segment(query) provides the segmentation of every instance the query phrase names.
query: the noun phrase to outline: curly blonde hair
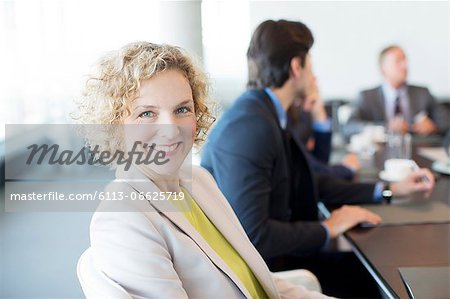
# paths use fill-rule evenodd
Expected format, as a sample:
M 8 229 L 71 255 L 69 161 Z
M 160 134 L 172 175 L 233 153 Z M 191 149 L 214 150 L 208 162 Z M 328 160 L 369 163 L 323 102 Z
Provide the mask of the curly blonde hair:
M 93 73 L 89 77 L 86 82 L 82 96 L 77 102 L 78 112 L 74 117 L 80 124 L 93 124 L 106 125 L 101 129 L 103 137 L 99 138 L 97 129 L 96 134 L 89 134 L 86 129 L 83 130 L 89 144 L 99 145 L 102 150 L 113 151 L 124 147 L 118 139 L 117 131 L 110 129 L 108 125 L 121 124 L 131 111 L 131 103 L 137 97 L 142 81 L 149 79 L 166 70 L 173 69 L 181 71 L 189 82 L 193 96 L 197 127 L 195 142 L 197 146 L 203 142 L 210 127 L 215 119 L 207 105 L 209 90 L 207 79 L 204 73 L 182 49 L 174 46 L 163 44 L 157 44 L 146 42 L 134 42 L 126 45 L 119 50 L 110 52 L 99 60 Z

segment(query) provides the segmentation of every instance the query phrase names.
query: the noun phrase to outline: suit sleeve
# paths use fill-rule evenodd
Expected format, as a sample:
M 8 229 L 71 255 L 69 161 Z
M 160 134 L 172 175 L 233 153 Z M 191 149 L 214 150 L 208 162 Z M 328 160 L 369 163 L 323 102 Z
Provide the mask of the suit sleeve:
M 329 175 L 318 175 L 317 178 L 319 194 L 320 199 L 324 202 L 330 204 L 350 204 L 373 203 L 375 202 L 374 197 L 374 193 L 375 183 L 355 183 L 349 182 L 333 177 Z
M 313 152 L 312 151 L 313 156 L 317 158 L 320 162 L 327 163 L 329 162 L 329 160 L 331 152 L 331 147 L 332 133 L 330 132 L 322 132 L 314 131 L 314 136 L 315 144 Z
M 428 106 L 427 109 L 427 113 L 436 125 L 438 127 L 439 133 L 445 133 L 447 129 L 448 131 L 450 124 L 449 126 L 450 117 L 444 108 L 438 103 L 437 103 L 435 99 L 431 94 L 428 89 L 425 89 Z
M 346 167 L 342 165 L 329 165 L 317 160 L 315 156 L 310 153 L 305 151 L 310 166 L 315 175 L 325 175 L 334 176 L 341 179 L 346 180 L 352 180 L 354 176 L 353 171 Z
M 221 136 L 234 136 L 229 140 L 223 140 L 220 144 L 216 142 L 208 144 L 208 154 L 206 160 L 202 160 L 202 165 L 212 173 L 219 187 L 231 205 L 238 217 L 243 227 L 253 244 L 265 259 L 295 252 L 306 253 L 316 251 L 322 247 L 326 240 L 326 231 L 319 222 L 291 222 L 281 221 L 270 216 L 271 205 L 276 204 L 277 198 L 271 198 L 271 175 L 274 161 L 278 158 L 279 150 L 274 134 L 280 134 L 272 130 L 271 126 L 257 119 L 247 118 L 227 127 Z
M 91 241 L 95 266 L 120 285 L 135 299 L 158 298 L 188 298 L 180 280 L 173 266 L 171 258 L 163 240 L 156 229 L 143 213 L 135 212 L 96 212 L 91 223 Z

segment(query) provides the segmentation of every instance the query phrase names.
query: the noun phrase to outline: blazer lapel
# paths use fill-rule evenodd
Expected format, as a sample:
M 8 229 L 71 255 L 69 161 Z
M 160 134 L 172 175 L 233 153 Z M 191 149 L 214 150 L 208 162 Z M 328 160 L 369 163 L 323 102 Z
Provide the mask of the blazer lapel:
M 195 183 L 195 179 L 194 177 L 193 191 L 192 196 L 203 211 L 217 228 L 246 262 L 255 275 L 267 294 L 269 298 L 279 298 L 278 292 L 270 272 L 261 256 L 253 246 L 246 236 L 236 217 L 226 212 L 230 207 L 224 205 L 222 201 L 218 198 L 224 196 L 219 192 L 212 192 L 206 189 L 203 184 Z M 223 206 L 223 209 L 217 209 L 217 206 L 208 202 L 213 200 Z
M 177 211 L 175 206 L 174 206 L 168 201 L 148 201 L 156 210 L 162 214 L 195 242 L 199 247 L 217 267 L 227 275 L 236 285 L 247 298 L 251 298 L 250 294 L 241 281 L 231 269 L 223 260 L 209 245 L 184 216 L 181 212 Z M 128 171 L 127 174 L 121 173 L 121 179 L 123 179 L 134 189 L 138 192 L 160 192 L 159 188 L 138 170 L 134 169 L 133 171 Z M 185 176 L 180 179 L 182 185 L 191 194 L 193 198 L 202 209 L 211 221 L 215 224 L 214 218 L 207 214 L 204 208 L 204 204 L 200 205 L 197 198 L 199 197 L 203 198 L 204 194 L 201 196 L 193 190 L 201 189 L 201 186 L 198 186 L 196 180 L 191 180 Z M 219 217 L 223 219 L 223 215 L 219 214 L 213 217 Z M 228 237 L 223 231 L 218 228 L 229 241 Z M 153 212 L 145 212 L 149 214 Z M 227 223 L 229 227 L 229 221 Z M 230 242 L 233 246 L 235 245 Z
M 406 85 L 406 90 L 407 98 L 409 106 L 409 117 L 408 121 L 412 124 L 414 122 L 414 118 L 420 111 L 420 107 L 417 106 L 419 105 L 416 105 L 418 102 L 415 97 L 416 95 L 413 91 L 413 89 L 408 85 Z
M 379 95 L 380 96 L 376 97 L 377 104 L 376 104 L 374 112 L 375 116 L 378 115 L 384 115 L 383 120 L 385 123 L 388 119 L 388 115 L 386 113 L 386 100 L 383 91 L 382 86 L 380 86 L 377 91 Z M 376 119 L 376 117 L 373 118 Z
M 294 138 L 291 134 L 288 129 L 289 121 L 287 122 L 287 126 L 284 130 L 281 126 L 280 121 L 277 114 L 276 109 L 268 94 L 264 91 L 254 91 L 256 92 L 260 92 L 261 94 L 262 101 L 269 111 L 280 133 L 281 138 L 282 138 L 285 149 L 285 153 L 288 160 L 289 159 L 291 154 L 290 141 L 291 138 Z M 291 170 L 288 166 L 287 168 L 286 168 L 288 172 L 290 176 L 291 174 Z

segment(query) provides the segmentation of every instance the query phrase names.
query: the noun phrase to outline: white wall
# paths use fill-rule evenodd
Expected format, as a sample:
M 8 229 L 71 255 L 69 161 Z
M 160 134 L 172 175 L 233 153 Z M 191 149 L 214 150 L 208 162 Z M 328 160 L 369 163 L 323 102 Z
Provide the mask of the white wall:
M 324 98 L 355 97 L 359 90 L 378 84 L 381 79 L 378 68 L 377 59 L 379 51 L 384 47 L 392 43 L 398 44 L 405 48 L 409 59 L 411 83 L 428 86 L 436 97 L 450 97 L 450 60 L 449 5 L 448 1 L 438 2 L 387 1 L 383 2 L 354 1 L 350 2 L 335 1 L 331 2 L 313 1 L 250 1 L 248 5 L 249 16 L 248 23 L 243 19 L 243 29 L 249 23 L 250 30 L 242 29 L 251 33 L 246 37 L 248 47 L 250 35 L 259 23 L 267 19 L 286 19 L 303 21 L 311 28 L 315 37 L 315 44 L 312 51 L 314 67 Z M 216 91 L 228 93 L 219 97 L 227 99 L 237 93 L 239 88 L 245 85 L 246 67 L 244 63 L 232 79 L 213 69 L 212 74 L 216 79 Z M 245 50 L 240 53 L 232 52 L 236 61 L 243 61 Z M 233 23 L 234 16 L 230 15 L 222 19 Z M 221 43 L 233 42 L 232 40 L 224 41 L 222 36 Z M 242 32 L 236 32 L 236 36 L 242 36 Z

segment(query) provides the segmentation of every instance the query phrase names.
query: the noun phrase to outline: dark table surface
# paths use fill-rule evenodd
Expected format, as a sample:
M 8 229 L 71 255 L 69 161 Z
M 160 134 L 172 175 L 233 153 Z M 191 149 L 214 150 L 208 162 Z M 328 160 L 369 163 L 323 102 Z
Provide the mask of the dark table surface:
M 369 229 L 365 228 L 354 228 L 344 235 L 352 245 L 355 252 L 383 290 L 387 293 L 389 298 L 409 298 L 398 271 L 398 267 L 443 266 L 450 266 L 450 223 L 442 224 L 418 224 L 391 226 L 381 226 Z M 383 164 L 386 157 L 383 147 L 375 155 L 369 165 L 365 165 L 364 169 L 358 179 L 362 181 L 376 179 L 379 171 L 383 168 Z M 450 176 L 436 174 L 436 186 L 431 196 L 431 200 L 441 201 L 450 205 Z M 418 148 L 422 147 L 437 146 L 443 143 L 439 140 L 414 140 L 412 157 L 420 167 L 430 167 L 433 162 L 417 154 Z M 442 298 L 450 298 L 450 287 L 449 294 L 445 294 Z

